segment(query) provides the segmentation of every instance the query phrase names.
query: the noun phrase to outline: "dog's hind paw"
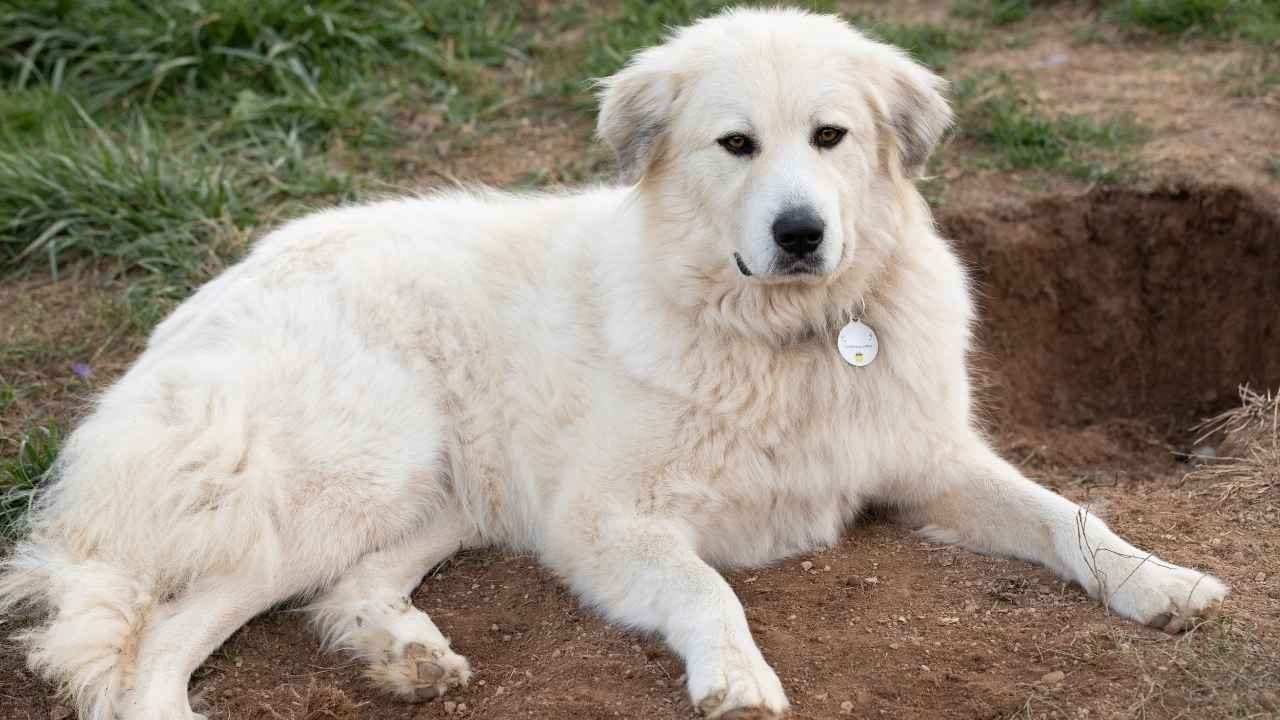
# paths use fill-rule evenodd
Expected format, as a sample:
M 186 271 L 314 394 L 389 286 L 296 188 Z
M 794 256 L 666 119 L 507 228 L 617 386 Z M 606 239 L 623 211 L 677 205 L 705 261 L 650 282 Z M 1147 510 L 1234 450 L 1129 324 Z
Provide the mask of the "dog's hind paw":
M 382 662 L 372 663 L 367 670 L 368 676 L 377 683 L 402 699 L 411 702 L 424 702 L 445 694 L 451 689 L 466 685 L 472 675 L 467 659 L 448 648 L 425 644 L 421 642 L 410 642 L 397 656 L 391 655 Z

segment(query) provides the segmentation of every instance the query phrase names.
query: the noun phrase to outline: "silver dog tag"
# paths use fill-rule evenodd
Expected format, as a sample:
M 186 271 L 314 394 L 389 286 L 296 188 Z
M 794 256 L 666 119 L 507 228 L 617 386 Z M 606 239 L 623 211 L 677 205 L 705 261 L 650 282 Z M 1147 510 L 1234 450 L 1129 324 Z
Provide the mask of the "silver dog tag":
M 878 352 L 878 341 L 874 330 L 859 320 L 852 320 L 839 333 L 837 343 L 838 350 L 842 358 L 851 365 L 858 367 L 866 366 L 874 360 Z

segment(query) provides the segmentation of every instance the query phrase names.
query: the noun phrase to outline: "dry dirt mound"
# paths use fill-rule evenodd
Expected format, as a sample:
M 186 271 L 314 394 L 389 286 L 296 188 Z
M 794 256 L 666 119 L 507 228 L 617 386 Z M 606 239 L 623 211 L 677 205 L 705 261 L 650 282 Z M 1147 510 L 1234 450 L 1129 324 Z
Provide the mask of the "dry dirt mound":
M 1195 419 L 1233 405 L 1239 382 L 1275 388 L 1280 380 L 1280 215 L 1252 197 L 1229 188 L 1148 191 L 1112 190 L 997 209 L 942 212 L 938 221 L 972 264 L 983 300 L 982 355 L 994 435 L 1014 460 L 1068 496 L 1102 507 L 1121 533 L 1177 562 L 1209 568 L 1234 587 L 1225 622 L 1180 639 L 1106 619 L 1101 606 L 1030 565 L 925 545 L 903 529 L 872 523 L 856 527 L 837 547 L 764 570 L 731 574 L 765 654 L 780 672 L 798 718 L 1069 718 L 1266 716 L 1279 678 L 1280 600 L 1280 498 L 1274 489 L 1251 497 L 1249 506 L 1207 500 L 1204 490 L 1180 486 L 1185 470 L 1170 451 Z M 213 720 L 236 718 L 689 718 L 679 664 L 661 643 L 613 629 L 583 609 L 529 558 L 467 552 L 426 583 L 415 595 L 478 670 L 471 687 L 445 702 L 404 706 L 377 696 L 348 659 L 322 654 L 297 615 L 276 612 L 245 627 L 197 673 L 192 689 Z M 0 718 L 59 718 L 66 712 L 11 652 L 0 657 Z

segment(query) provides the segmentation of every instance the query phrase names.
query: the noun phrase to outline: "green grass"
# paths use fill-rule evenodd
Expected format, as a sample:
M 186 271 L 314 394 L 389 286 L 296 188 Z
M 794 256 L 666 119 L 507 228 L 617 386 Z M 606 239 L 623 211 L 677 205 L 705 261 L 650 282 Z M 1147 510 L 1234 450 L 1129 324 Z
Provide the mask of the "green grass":
M 0 445 L 9 445 L 0 456 L 0 540 L 11 540 L 19 534 L 22 518 L 28 509 L 37 489 L 55 462 L 61 442 L 61 433 L 55 424 L 50 423 L 33 429 L 29 432 L 13 438 L 4 439 Z
M 871 20 L 860 23 L 855 17 L 855 22 L 883 41 L 904 48 L 917 60 L 937 72 L 944 71 L 957 54 L 974 49 L 978 44 L 978 36 L 967 29 L 928 23 L 905 24 Z
M 780 4 L 766 0 L 653 0 L 622 0 L 606 15 L 597 15 L 589 25 L 586 42 L 576 50 L 585 54 L 580 65 L 575 66 L 579 74 L 565 79 L 571 86 L 581 87 L 584 79 L 606 76 L 618 70 L 636 50 L 659 43 L 674 29 L 730 7 L 768 7 Z M 784 4 L 820 12 L 835 12 L 839 9 L 833 0 L 803 0 Z M 584 5 L 575 3 L 562 18 L 580 24 Z
M 274 215 L 294 196 L 341 195 L 345 181 L 306 160 L 306 147 L 287 137 L 265 137 L 254 133 L 213 144 L 194 137 L 179 138 L 155 129 L 141 115 L 119 123 L 110 133 L 82 114 L 78 119 L 49 129 L 39 142 L 28 145 L 13 142 L 0 147 L 0 259 L 13 266 L 45 264 L 56 280 L 59 268 L 77 260 L 110 261 L 110 268 L 119 273 L 135 273 L 149 286 L 167 295 L 184 295 L 236 256 L 243 244 L 241 233 L 269 211 Z
M 0 14 L 0 78 L 19 89 L 35 84 L 78 91 L 91 111 L 121 103 L 200 95 L 206 102 L 189 110 L 208 113 L 224 109 L 245 89 L 304 106 L 357 83 L 365 84 L 377 76 L 375 70 L 392 62 L 415 58 L 434 71 L 433 79 L 447 81 L 463 63 L 500 64 L 510 52 L 517 52 L 516 3 L 475 0 L 382 0 L 374 3 L 355 0 L 197 0 L 180 3 L 136 3 L 117 0 L 24 0 Z
M 1033 0 L 957 0 L 951 4 L 949 10 L 950 14 L 959 18 L 975 21 L 994 26 L 1003 26 L 1019 22 L 1028 16 L 1034 3 Z
M 1265 166 L 1268 173 L 1275 178 L 1280 179 L 1280 156 L 1267 160 Z
M 398 108 L 439 104 L 449 125 L 465 124 L 499 100 L 479 79 L 486 70 L 523 57 L 529 32 L 517 21 L 522 5 L 514 0 L 382 0 L 368 3 L 349 0 L 203 0 L 152 4 L 111 0 L 0 0 L 0 277 L 45 266 L 56 276 L 68 263 L 104 263 L 115 273 L 139 278 L 131 292 L 137 300 L 180 299 L 239 254 L 247 237 L 299 208 L 350 197 L 356 184 L 343 162 L 358 170 L 362 157 L 405 139 L 395 121 Z
M 1101 120 L 1066 114 L 1052 116 L 1044 113 L 1029 99 L 1003 80 L 993 85 L 980 78 L 957 83 L 957 102 L 960 118 L 958 131 L 984 153 L 987 164 L 1000 170 L 1043 170 L 1063 173 L 1093 182 L 1110 182 L 1118 179 L 1131 169 L 1130 151 L 1147 139 L 1148 132 L 1124 115 Z
M 1218 39 L 1230 39 L 1236 37 L 1273 46 L 1280 38 L 1280 3 L 1275 0 L 1115 0 L 1102 13 L 1103 18 L 1122 27 L 1138 28 L 1165 36 L 1205 36 Z

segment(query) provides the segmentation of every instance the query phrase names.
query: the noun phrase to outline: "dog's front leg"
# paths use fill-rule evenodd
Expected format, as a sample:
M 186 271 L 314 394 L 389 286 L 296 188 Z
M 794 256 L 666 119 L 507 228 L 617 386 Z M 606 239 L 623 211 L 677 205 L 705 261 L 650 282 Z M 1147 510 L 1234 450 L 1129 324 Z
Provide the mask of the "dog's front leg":
M 688 692 L 695 707 L 709 718 L 768 720 L 782 717 L 789 706 L 781 684 L 752 639 L 742 605 L 726 581 L 695 553 L 691 530 L 678 521 L 621 512 L 598 512 L 590 502 L 574 502 L 557 518 L 546 558 L 584 599 L 615 621 L 637 629 L 660 632 L 686 663 Z
M 1031 481 L 978 440 L 969 446 L 936 461 L 924 495 L 905 496 L 905 519 L 931 539 L 964 546 L 979 552 L 1010 556 L 1042 563 L 1065 578 L 1076 582 L 1118 614 L 1172 632 L 1187 628 L 1197 618 L 1212 614 L 1228 592 L 1225 585 L 1212 576 L 1171 564 L 1130 544 L 1111 531 L 1103 521 L 1082 507 Z

